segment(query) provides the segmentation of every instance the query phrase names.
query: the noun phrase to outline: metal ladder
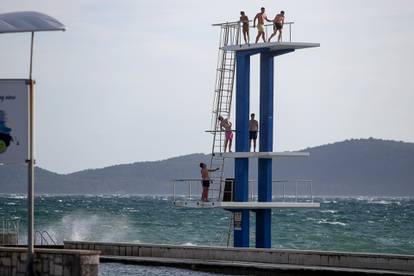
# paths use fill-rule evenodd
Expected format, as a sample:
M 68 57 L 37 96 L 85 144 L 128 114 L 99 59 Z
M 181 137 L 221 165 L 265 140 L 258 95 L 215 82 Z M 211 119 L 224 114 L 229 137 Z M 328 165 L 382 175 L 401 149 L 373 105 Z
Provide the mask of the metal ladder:
M 210 164 L 210 169 L 219 168 L 219 170 L 211 173 L 211 178 L 213 182 L 211 189 L 211 197 L 222 201 L 222 186 L 224 175 L 224 167 L 225 163 L 222 154 L 224 150 L 225 134 L 220 128 L 218 117 L 221 116 L 224 118 L 230 119 L 231 115 L 232 97 L 233 93 L 235 69 L 235 52 L 225 50 L 224 46 L 240 44 L 240 22 L 228 22 L 224 23 L 216 24 L 212 26 L 220 26 L 220 37 L 216 75 L 213 106 L 211 121 L 211 125 L 213 140 Z

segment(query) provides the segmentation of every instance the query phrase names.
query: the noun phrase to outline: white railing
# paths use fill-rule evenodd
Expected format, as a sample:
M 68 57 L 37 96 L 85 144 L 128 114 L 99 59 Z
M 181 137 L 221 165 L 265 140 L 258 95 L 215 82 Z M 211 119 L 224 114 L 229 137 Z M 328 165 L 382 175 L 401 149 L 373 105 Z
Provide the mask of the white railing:
M 11 235 L 13 235 L 14 236 L 16 241 L 18 241 L 19 237 L 19 230 L 20 218 L 13 218 L 11 219 L 2 219 L 1 224 L 1 243 L 6 243 L 7 239 L 11 237 L 7 237 Z
M 57 245 L 56 241 L 55 241 L 49 233 L 50 232 L 44 231 L 36 231 L 35 234 L 35 241 L 37 244 L 44 245 Z
M 226 46 L 240 45 L 244 44 L 242 29 L 240 21 L 235 21 L 233 22 L 227 22 L 223 23 L 213 24 L 213 26 L 224 26 L 233 27 L 234 30 L 238 30 L 240 39 L 236 40 L 231 40 Z M 285 22 L 283 26 L 282 36 L 281 38 L 281 42 L 292 42 L 292 25 L 296 22 Z M 254 28 L 250 19 L 249 24 L 249 33 L 250 39 L 249 44 L 255 44 L 255 40 L 257 35 L 257 24 Z M 273 23 L 264 24 L 265 28 L 265 36 L 266 42 L 271 34 L 273 33 Z M 277 36 L 273 38 L 273 42 L 277 41 Z M 260 38 L 258 43 L 262 43 L 264 41 Z M 283 38 L 287 35 L 287 39 Z M 235 28 L 236 25 L 239 28 Z M 255 32 L 252 31 L 255 30 Z
M 313 202 L 313 184 L 312 180 L 302 179 L 296 179 L 292 180 L 284 179 L 272 180 L 272 202 Z M 177 179 L 172 181 L 173 187 L 173 200 L 193 201 L 197 201 L 201 200 L 202 188 L 202 179 Z M 226 180 L 223 180 L 221 184 L 219 180 L 213 179 L 210 185 L 208 199 L 211 201 L 233 201 L 233 196 L 234 184 L 231 180 L 227 180 L 227 186 L 226 184 Z M 249 201 L 254 202 L 258 200 L 257 189 L 257 180 L 249 180 Z
M 190 179 L 177 179 L 172 181 L 173 187 L 173 200 L 176 201 L 177 199 L 184 200 L 190 200 L 188 201 L 197 200 L 201 200 L 202 190 L 202 179 L 194 179 L 188 178 Z M 219 179 L 212 179 L 210 184 L 208 198 L 211 201 L 221 201 L 221 187 Z
M 1 229 L 1 233 L 3 234 L 10 233 L 18 233 L 19 231 L 20 218 L 14 218 L 12 219 L 2 219 Z
M 305 179 L 280 179 L 272 181 L 272 201 L 277 202 L 313 202 L 313 181 Z M 258 197 L 257 192 L 257 181 L 249 181 L 249 196 L 251 201 L 257 201 Z

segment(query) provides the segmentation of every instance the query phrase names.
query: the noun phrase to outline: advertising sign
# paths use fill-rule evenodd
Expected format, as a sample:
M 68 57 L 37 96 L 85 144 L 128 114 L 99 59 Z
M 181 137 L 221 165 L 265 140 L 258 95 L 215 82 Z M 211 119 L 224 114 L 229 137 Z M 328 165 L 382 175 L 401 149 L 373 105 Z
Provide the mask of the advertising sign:
M 28 80 L 23 79 L 9 80 L 0 80 L 0 163 L 23 163 L 28 159 L 29 111 L 29 85 Z

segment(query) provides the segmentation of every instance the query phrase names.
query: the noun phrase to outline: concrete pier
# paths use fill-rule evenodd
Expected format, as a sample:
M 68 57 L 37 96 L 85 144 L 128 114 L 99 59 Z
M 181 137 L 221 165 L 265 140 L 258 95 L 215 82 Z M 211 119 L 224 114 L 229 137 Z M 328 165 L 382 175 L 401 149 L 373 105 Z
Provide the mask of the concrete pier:
M 414 275 L 414 256 L 407 255 L 363 253 L 317 251 L 285 250 L 246 248 L 210 247 L 202 246 L 188 246 L 118 243 L 64 241 L 64 249 L 101 250 L 101 261 L 132 263 L 147 265 L 157 265 L 183 267 L 211 271 L 221 271 L 227 273 L 266 275 L 274 273 L 285 275 L 323 275 L 339 274 L 402 275 Z

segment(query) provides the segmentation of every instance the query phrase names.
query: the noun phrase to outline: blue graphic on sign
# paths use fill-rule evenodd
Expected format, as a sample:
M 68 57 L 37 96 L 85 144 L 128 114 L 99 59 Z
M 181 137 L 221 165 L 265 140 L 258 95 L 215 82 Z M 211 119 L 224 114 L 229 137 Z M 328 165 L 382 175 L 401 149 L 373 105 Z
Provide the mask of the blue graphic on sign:
M 7 119 L 6 114 L 4 111 L 0 110 L 0 154 L 5 152 L 13 139 L 11 135 L 10 134 L 12 129 L 6 126 Z

